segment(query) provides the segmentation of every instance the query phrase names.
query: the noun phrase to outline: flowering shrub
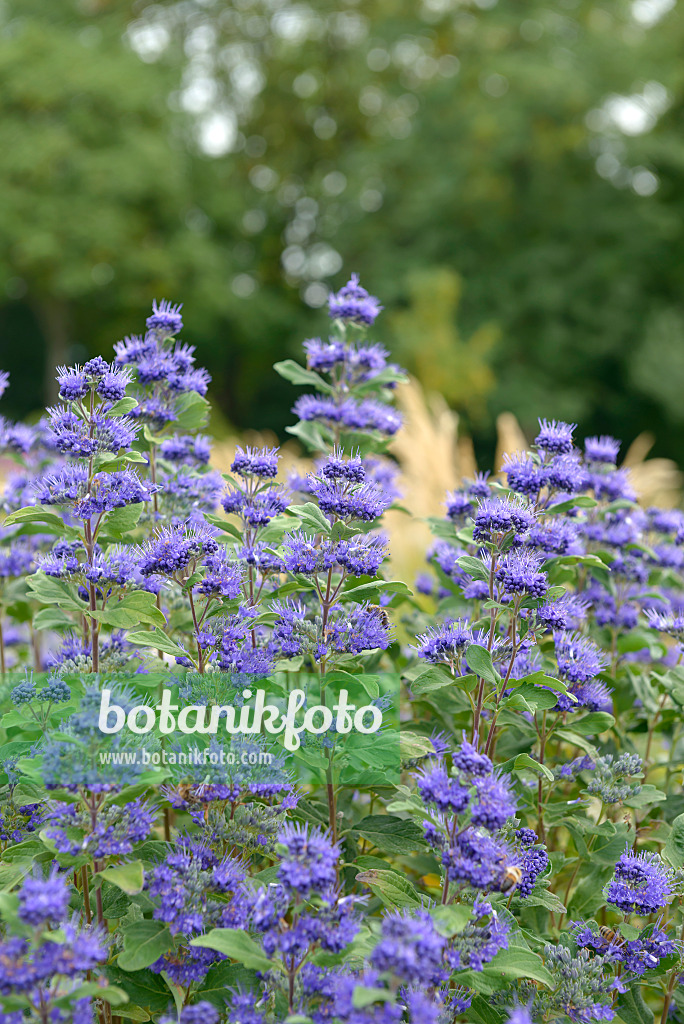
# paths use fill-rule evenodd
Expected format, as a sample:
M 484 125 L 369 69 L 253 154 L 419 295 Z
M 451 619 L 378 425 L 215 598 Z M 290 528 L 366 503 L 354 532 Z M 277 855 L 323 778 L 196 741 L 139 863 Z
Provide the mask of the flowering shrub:
M 156 302 L 143 334 L 116 343 L 113 357 L 57 370 L 60 400 L 36 426 L 1 422 L 2 449 L 14 465 L 4 484 L 0 563 L 1 775 L 0 860 L 0 1021 L 89 1024 L 153 1021 L 159 1024 L 529 1024 L 615 1020 L 627 1024 L 683 1019 L 684 802 L 681 795 L 684 687 L 684 513 L 638 506 L 612 437 L 577 439 L 571 424 L 543 420 L 531 451 L 507 455 L 498 475 L 482 474 L 445 498 L 445 516 L 435 519 L 427 570 L 413 586 L 390 578 L 382 517 L 401 499 L 389 443 L 402 424 L 392 400 L 405 375 L 367 336 L 382 308 L 355 277 L 330 300 L 332 337 L 307 341 L 305 366 L 287 359 L 275 370 L 299 388 L 292 432 L 314 455 L 312 472 L 282 480 L 278 449 L 237 448 L 229 478 L 211 469 L 206 374 L 180 335 L 181 307 Z M 307 725 L 297 743 L 250 726 L 266 689 L 284 709 L 293 698 Z

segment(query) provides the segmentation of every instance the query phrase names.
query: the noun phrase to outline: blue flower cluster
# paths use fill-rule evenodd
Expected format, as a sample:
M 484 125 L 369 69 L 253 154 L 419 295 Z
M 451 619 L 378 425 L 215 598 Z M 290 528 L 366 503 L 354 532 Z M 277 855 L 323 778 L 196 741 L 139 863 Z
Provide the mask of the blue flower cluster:
M 149 1020 L 155 1024 L 470 1024 L 528 1024 L 679 1018 L 684 877 L 684 818 L 679 801 L 684 695 L 684 512 L 641 506 L 610 436 L 577 441 L 575 424 L 542 419 L 530 450 L 506 455 L 497 475 L 480 472 L 448 495 L 415 594 L 388 573 L 399 468 L 390 442 L 402 424 L 393 400 L 404 375 L 374 334 L 382 306 L 354 276 L 329 298 L 329 336 L 304 342 L 305 366 L 286 359 L 275 370 L 300 388 L 291 435 L 312 454 L 287 474 L 293 446 L 239 444 L 221 474 L 206 429 L 210 378 L 184 340 L 181 305 L 156 301 L 141 333 L 116 344 L 113 362 L 102 356 L 57 371 L 59 402 L 33 427 L 0 419 L 0 448 L 16 465 L 3 485 L 0 537 L 0 883 L 0 1019 L 7 1024 L 117 1024 L 117 1020 Z M 333 716 L 347 699 L 381 722 L 375 733 Z M 258 708 L 280 732 L 257 732 Z M 385 713 L 396 714 L 400 736 L 389 727 Z

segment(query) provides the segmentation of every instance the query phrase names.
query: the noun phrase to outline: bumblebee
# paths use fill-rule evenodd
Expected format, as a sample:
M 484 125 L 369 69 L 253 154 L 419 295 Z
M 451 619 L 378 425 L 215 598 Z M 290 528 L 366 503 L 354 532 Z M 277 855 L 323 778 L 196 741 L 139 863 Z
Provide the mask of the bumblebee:
M 626 941 L 622 935 L 604 924 L 599 927 L 599 933 L 603 939 L 612 945 L 619 947 L 624 945 Z
M 503 872 L 501 882 L 501 892 L 510 892 L 521 884 L 523 876 L 523 872 L 520 866 L 514 865 L 507 865 Z
M 384 628 L 389 629 L 391 625 L 390 619 L 385 609 L 378 605 L 370 604 L 367 609 L 374 613 L 381 623 Z
M 196 783 L 191 784 L 187 783 L 182 783 L 175 788 L 179 798 L 189 805 L 195 805 L 203 803 L 197 792 L 199 788 Z
M 194 806 L 203 805 L 204 820 L 208 823 L 209 817 L 209 804 L 202 799 L 203 794 L 206 789 L 206 782 L 190 784 L 186 783 L 179 784 L 176 788 L 176 792 L 181 800 L 188 806 Z

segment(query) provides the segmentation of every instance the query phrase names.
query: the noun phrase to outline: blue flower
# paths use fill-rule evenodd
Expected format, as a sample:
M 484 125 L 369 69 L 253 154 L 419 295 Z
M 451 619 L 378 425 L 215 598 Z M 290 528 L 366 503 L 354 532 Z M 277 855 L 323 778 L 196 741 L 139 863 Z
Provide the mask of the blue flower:
M 218 551 L 218 544 L 215 538 L 215 532 L 206 524 L 191 526 L 183 524 L 182 526 L 161 528 L 152 540 L 139 549 L 139 570 L 144 577 L 156 574 L 170 576 L 187 567 L 191 560 L 195 560 Z
M 278 448 L 266 448 L 258 449 L 248 447 L 244 449 L 238 445 L 231 467 L 231 471 L 243 477 L 255 477 L 263 479 L 273 478 L 277 476 L 279 459 Z
M 155 299 L 152 304 L 153 313 L 146 319 L 146 326 L 150 329 L 164 336 L 173 336 L 181 331 L 183 324 L 182 317 L 180 312 L 182 303 L 175 306 L 165 299 L 158 303 Z
M 506 474 L 508 486 L 512 491 L 534 499 L 547 484 L 547 472 L 545 467 L 539 463 L 538 458 L 526 452 L 513 454 L 505 454 L 501 472 Z
M 572 682 L 585 683 L 597 676 L 608 664 L 607 658 L 591 640 L 577 633 L 559 632 L 554 635 L 556 657 L 560 676 Z
M 454 522 L 458 522 L 471 515 L 474 509 L 474 503 L 470 495 L 462 491 L 457 491 L 447 494 L 446 503 L 447 517 Z
M 210 1003 L 206 1001 L 200 1001 L 194 1004 L 185 1006 L 181 1009 L 180 1017 L 174 1016 L 166 1016 L 162 1018 L 160 1024 L 202 1024 L 218 1024 L 220 1018 L 219 1011 Z M 245 1024 L 252 1024 L 252 1022 L 245 1018 Z
M 635 913 L 642 916 L 646 916 L 668 905 L 675 893 L 675 886 L 671 871 L 666 866 L 658 854 L 648 852 L 634 853 L 628 845 L 617 862 L 613 880 L 609 882 L 605 890 L 605 900 L 626 914 Z
M 566 495 L 571 495 L 586 490 L 590 483 L 590 479 L 580 460 L 579 456 L 573 453 L 556 456 L 547 467 L 546 472 L 548 485 L 550 489 L 562 492 Z
M 312 484 L 312 492 L 318 500 L 319 506 L 324 513 L 334 516 L 346 522 L 350 522 L 355 520 L 369 522 L 383 514 L 392 505 L 392 497 L 384 492 L 381 488 L 371 483 L 364 483 L 351 488 L 340 481 L 330 483 L 314 480 Z
M 76 401 L 90 392 L 90 386 L 88 378 L 81 368 L 77 366 L 68 368 L 63 366 L 57 368 L 57 380 L 59 387 L 59 397 L 67 401 Z
M 202 435 L 176 435 L 163 441 L 159 446 L 159 455 L 169 461 L 190 466 L 198 464 L 206 465 L 210 458 L 210 439 Z
M 458 778 L 450 778 L 445 768 L 440 764 L 424 768 L 417 776 L 417 786 L 422 799 L 427 804 L 434 804 L 441 813 L 461 813 L 469 805 L 470 795 L 468 787 L 461 784 Z
M 514 531 L 522 533 L 530 529 L 535 523 L 535 513 L 531 506 L 521 498 L 487 498 L 480 500 L 474 518 L 475 527 L 473 532 L 474 540 L 490 540 L 493 535 L 504 534 Z
M 540 556 L 526 548 L 513 549 L 505 555 L 496 571 L 495 576 L 505 594 L 529 595 L 533 597 L 540 598 L 546 594 L 549 585 L 546 573 L 541 568 L 542 560 Z
M 608 465 L 615 465 L 621 442 L 607 435 L 587 437 L 584 442 L 585 458 L 588 463 L 592 463 Z
M 533 1020 L 530 1014 L 529 1008 L 524 1006 L 518 1005 L 511 1011 L 508 1017 L 507 1024 L 534 1024 Z
M 278 873 L 278 880 L 287 888 L 301 897 L 307 897 L 314 893 L 322 894 L 330 891 L 337 882 L 336 867 L 340 852 L 339 846 L 333 843 L 327 834 L 320 829 L 307 824 L 289 823 L 278 834 L 277 840 L 282 848 Z
M 506 821 L 515 814 L 516 801 L 507 784 L 503 779 L 493 775 L 478 777 L 473 780 L 476 793 L 475 799 L 471 803 L 471 820 L 474 826 L 483 826 L 493 831 L 502 828 Z
M 353 455 L 349 458 L 345 458 L 342 448 L 336 446 L 320 468 L 320 475 L 329 480 L 346 480 L 353 483 L 362 483 L 366 477 L 366 468 L 359 454 Z
M 430 916 L 425 910 L 411 911 L 397 911 L 385 915 L 382 921 L 380 939 L 371 953 L 370 962 L 377 970 L 390 972 L 406 982 L 433 985 L 439 984 L 447 976 L 443 959 L 446 940 L 437 932 Z
M 56 926 L 66 917 L 70 896 L 69 886 L 66 877 L 59 874 L 59 866 L 54 862 L 48 875 L 44 877 L 38 874 L 26 877 L 18 895 L 19 903 L 18 918 L 25 923 L 34 926 L 49 924 Z
M 383 308 L 379 303 L 378 299 L 370 295 L 359 283 L 359 278 L 357 274 L 352 274 L 349 282 L 336 293 L 331 293 L 329 297 L 329 314 L 331 318 L 338 319 L 365 326 L 371 326 Z
M 497 914 L 490 903 L 478 894 L 472 909 L 472 916 L 463 929 L 450 940 L 447 955 L 447 961 L 452 970 L 470 969 L 481 972 L 486 964 L 490 963 L 501 949 L 507 949 L 510 926 L 508 922 Z
M 414 648 L 420 658 L 432 663 L 440 663 L 445 662 L 451 664 L 456 661 L 473 642 L 473 633 L 467 620 L 448 621 L 439 626 L 433 626 L 425 633 L 417 637 L 418 642 Z
M 573 433 L 576 428 L 576 424 L 569 424 L 561 421 L 540 419 L 539 424 L 540 429 L 535 441 L 536 448 L 555 454 L 565 454 L 571 452 L 573 448 Z

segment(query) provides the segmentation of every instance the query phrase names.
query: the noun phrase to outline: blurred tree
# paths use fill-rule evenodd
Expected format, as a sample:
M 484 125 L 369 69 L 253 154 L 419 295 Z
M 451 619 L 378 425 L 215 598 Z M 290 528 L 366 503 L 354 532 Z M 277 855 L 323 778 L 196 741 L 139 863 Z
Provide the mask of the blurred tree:
M 131 19 L 128 5 L 100 0 L 9 0 L 11 14 L 0 42 L 0 86 L 10 102 L 0 146 L 0 272 L 15 295 L 22 279 L 32 304 L 63 303 L 86 335 L 86 318 L 95 319 L 99 344 L 137 321 L 152 292 L 185 300 L 193 337 L 215 377 L 214 394 L 233 421 L 281 429 L 288 418 L 289 393 L 266 367 L 312 327 L 300 298 L 315 309 L 352 268 L 391 309 L 406 306 L 408 319 L 395 321 L 425 364 L 427 345 L 471 347 L 483 325 L 497 324 L 502 342 L 480 350 L 475 363 L 480 381 L 495 373 L 488 412 L 512 409 L 529 432 L 538 414 L 578 420 L 584 430 L 633 435 L 648 426 L 658 434 L 660 453 L 677 455 L 684 442 L 684 421 L 673 407 L 682 368 L 674 363 L 662 389 L 653 362 L 660 316 L 682 317 L 684 165 L 683 5 L 662 0 L 374 0 L 138 0 Z M 472 418 L 478 403 L 463 393 L 464 367 L 458 348 L 446 388 L 489 448 L 494 432 Z M 465 282 L 456 335 L 443 272 L 431 282 L 414 274 L 434 266 Z M 379 338 L 391 344 L 391 317 L 378 321 Z M 432 326 L 421 332 L 417 319 L 430 316 Z
M 225 310 L 226 251 L 205 231 L 192 228 L 202 215 L 198 205 L 203 183 L 202 166 L 172 134 L 166 101 L 175 78 L 161 68 L 154 76 L 121 42 L 126 23 L 126 5 L 101 2 L 79 5 L 63 0 L 50 0 L 49 4 L 25 0 L 3 4 L 0 40 L 0 91 L 4 99 L 0 128 L 0 287 L 10 298 L 21 299 L 32 309 L 45 340 L 45 395 L 53 394 L 55 364 L 66 362 L 80 336 L 102 342 L 116 324 L 139 324 L 152 296 L 173 295 L 186 288 L 217 310 Z M 40 402 L 34 383 L 33 406 Z
M 529 430 L 538 414 L 580 420 L 584 429 L 633 433 L 659 418 L 662 450 L 684 444 L 684 427 L 671 424 L 667 405 L 630 370 L 630 353 L 637 350 L 655 309 L 680 307 L 683 269 L 676 255 L 682 234 L 680 180 L 684 149 L 679 133 L 684 92 L 679 55 L 684 39 L 684 9 L 668 0 L 560 0 L 555 4 L 509 0 L 318 0 L 314 2 L 167 0 L 143 5 L 128 35 L 146 61 L 187 62 L 178 105 L 195 118 L 196 138 L 223 164 L 240 168 L 235 180 L 243 195 L 244 273 L 234 284 L 262 314 L 280 271 L 312 307 L 324 303 L 328 281 L 353 268 L 390 307 L 418 301 L 409 279 L 415 269 L 442 266 L 466 280 L 460 319 L 465 337 L 495 320 L 504 341 L 480 360 L 495 369 L 498 382 L 488 401 L 491 413 L 511 407 Z M 241 369 L 247 392 L 278 399 L 261 381 L 265 348 L 254 346 Z M 298 321 L 272 335 L 278 346 L 284 335 L 297 344 Z M 461 410 L 468 410 L 456 380 L 443 380 Z M 427 329 L 421 336 L 420 353 L 437 341 Z M 274 423 L 282 422 L 283 409 L 274 406 Z

